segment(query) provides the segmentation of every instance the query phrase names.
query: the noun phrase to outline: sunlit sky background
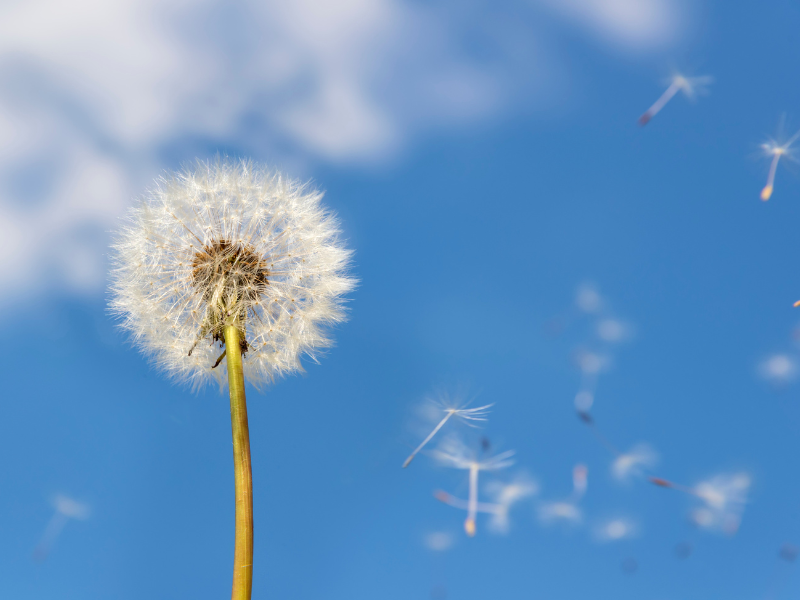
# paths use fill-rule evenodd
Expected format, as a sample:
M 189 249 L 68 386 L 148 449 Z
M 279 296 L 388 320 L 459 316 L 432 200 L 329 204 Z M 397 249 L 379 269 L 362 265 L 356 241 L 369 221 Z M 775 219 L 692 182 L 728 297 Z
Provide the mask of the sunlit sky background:
M 256 520 L 254 598 L 361 599 L 611 598 L 644 600 L 793 598 L 800 594 L 800 576 L 777 553 L 785 543 L 800 544 L 799 387 L 765 380 L 763 362 L 777 355 L 789 376 L 800 355 L 792 333 L 800 317 L 791 304 L 800 297 L 800 179 L 787 160 L 779 165 L 774 195 L 767 204 L 758 199 L 769 163 L 758 151 L 786 113 L 786 134 L 800 128 L 800 6 L 793 1 L 539 0 L 516 2 L 369 0 L 229 3 L 124 1 L 116 2 L 10 2 L 0 10 L 0 214 L 6 258 L 0 262 L 4 385 L 0 429 L 0 597 L 20 599 L 221 598 L 229 594 L 233 543 L 233 482 L 228 397 L 214 388 L 198 394 L 166 381 L 117 331 L 105 308 L 108 239 L 126 208 L 160 173 L 199 158 L 247 156 L 316 183 L 343 221 L 361 284 L 350 302 L 351 320 L 336 331 L 337 347 L 302 375 L 249 395 Z M 462 532 L 463 512 L 434 500 L 435 489 L 466 497 L 466 475 L 421 455 L 405 471 L 399 466 L 425 433 L 414 419 L 421 402 L 434 390 L 462 391 L 477 404 L 496 403 L 482 434 L 496 451 L 516 449 L 516 464 L 496 480 L 524 472 L 539 483 L 541 493 L 514 506 L 507 535 L 492 534 L 483 515 L 473 540 Z M 572 400 L 582 384 L 575 351 L 592 345 L 594 321 L 574 306 L 581 285 L 594 285 L 612 316 L 630 325 L 631 338 L 611 349 L 611 367 L 598 378 L 592 414 L 603 433 L 623 450 L 645 441 L 660 455 L 657 474 L 690 487 L 719 474 L 745 473 L 753 480 L 740 527 L 733 536 L 692 526 L 686 517 L 701 501 L 639 480 L 622 486 L 610 476 L 611 456 L 576 417 Z M 661 93 L 672 68 L 715 77 L 709 94 L 691 102 L 679 94 L 643 129 L 636 119 Z M 536 515 L 541 503 L 568 497 L 575 464 L 589 466 L 582 524 L 544 526 Z M 593 531 L 614 516 L 636 523 L 636 537 L 602 544 Z M 55 537 L 45 532 L 66 497 L 82 504 Z M 50 553 L 33 553 L 44 536 Z

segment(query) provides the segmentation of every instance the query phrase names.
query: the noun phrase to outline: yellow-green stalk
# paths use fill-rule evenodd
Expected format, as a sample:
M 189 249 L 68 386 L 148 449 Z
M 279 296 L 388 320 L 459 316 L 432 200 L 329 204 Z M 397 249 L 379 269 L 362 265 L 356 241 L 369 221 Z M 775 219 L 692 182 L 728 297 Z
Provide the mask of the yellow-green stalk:
M 232 600 L 250 600 L 252 585 L 253 548 L 253 502 L 250 445 L 241 348 L 242 338 L 239 328 L 235 325 L 225 325 L 224 333 L 229 386 L 235 481 L 235 545 L 232 593 Z

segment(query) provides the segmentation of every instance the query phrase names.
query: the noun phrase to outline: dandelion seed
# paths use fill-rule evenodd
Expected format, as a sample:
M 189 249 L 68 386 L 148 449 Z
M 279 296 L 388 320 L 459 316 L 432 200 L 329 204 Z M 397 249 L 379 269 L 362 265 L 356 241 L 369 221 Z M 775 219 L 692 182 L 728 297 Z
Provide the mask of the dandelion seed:
M 539 518 L 543 523 L 547 524 L 559 521 L 577 524 L 582 520 L 582 512 L 578 505 L 578 503 L 585 494 L 588 486 L 588 468 L 582 464 L 578 464 L 573 469 L 572 477 L 573 479 L 573 489 L 571 494 L 566 500 L 560 501 L 542 503 L 539 507 L 538 512 Z
M 618 319 L 610 318 L 604 318 L 597 323 L 597 334 L 600 339 L 608 343 L 618 343 L 623 341 L 630 336 L 630 327 Z
M 435 552 L 444 552 L 450 549 L 454 543 L 454 538 L 450 533 L 438 531 L 440 532 L 431 532 L 424 536 L 424 545 L 429 549 Z
M 747 500 L 747 495 L 751 482 L 750 477 L 743 472 L 731 475 L 720 475 L 699 484 L 693 489 L 693 494 L 704 502 L 705 506 L 693 510 L 690 515 L 691 519 L 697 526 L 707 529 L 720 531 L 732 536 L 738 530 Z
M 791 148 L 800 136 L 800 130 L 790 138 L 781 144 L 777 139 L 770 139 L 760 145 L 764 154 L 771 159 L 767 182 L 760 195 L 762 201 L 768 201 L 773 193 L 775 176 L 779 160 L 784 157 L 788 160 L 797 161 L 795 151 Z M 784 119 L 782 119 L 778 135 L 783 128 Z
M 652 448 L 645 444 L 639 444 L 626 453 L 618 455 L 613 462 L 611 468 L 612 474 L 617 481 L 626 482 L 633 477 L 641 476 L 646 470 L 652 468 L 658 461 L 657 455 Z
M 466 508 L 468 514 L 464 524 L 465 532 L 472 538 L 476 532 L 476 518 L 477 512 L 491 512 L 495 510 L 494 505 L 487 506 L 478 502 L 478 479 L 480 471 L 493 471 L 507 468 L 513 464 L 513 451 L 507 451 L 497 455 L 483 458 L 479 460 L 469 449 L 459 437 L 453 435 L 446 437 L 434 453 L 434 457 L 445 466 L 469 471 L 469 498 L 463 507 L 460 500 L 454 498 L 443 492 L 437 493 L 436 499 L 460 508 Z
M 507 533 L 509 528 L 509 513 L 511 508 L 519 502 L 537 494 L 539 490 L 538 484 L 527 476 L 523 474 L 518 476 L 509 483 L 491 482 L 486 488 L 487 492 L 497 509 L 492 515 L 489 525 L 490 530 L 499 533 Z
M 609 366 L 611 360 L 608 356 L 584 350 L 582 350 L 576 353 L 575 358 L 578 367 L 584 376 L 591 377 L 595 377 Z
M 495 404 L 490 404 L 479 407 L 469 408 L 441 407 L 444 412 L 444 416 L 429 434 L 417 447 L 405 461 L 402 466 L 406 468 L 414 458 L 430 441 L 451 417 L 455 417 L 472 426 L 474 423 L 486 421 L 489 410 Z M 445 398 L 441 401 L 448 401 Z
M 763 379 L 777 386 L 783 385 L 789 383 L 796 378 L 797 370 L 797 363 L 793 358 L 785 354 L 775 354 L 762 361 L 758 369 L 759 373 Z
M 581 390 L 576 395 L 574 399 L 574 405 L 578 414 L 588 414 L 588 412 L 591 408 L 594 402 L 594 396 L 592 392 L 588 390 Z
M 40 561 L 46 558 L 58 537 L 65 526 L 70 519 L 79 520 L 85 520 L 89 518 L 91 512 L 88 505 L 78 502 L 73 499 L 61 494 L 57 494 L 53 501 L 55 512 L 47 526 L 33 554 L 34 559 Z
M 638 532 L 638 527 L 632 520 L 625 518 L 617 518 L 605 521 L 596 526 L 594 530 L 594 535 L 595 539 L 601 542 L 609 542 L 618 541 L 636 536 Z
M 231 407 L 236 493 L 236 530 L 232 597 L 237 600 L 249 599 L 252 585 L 252 481 L 244 378 L 258 386 L 302 369 L 300 359 L 304 354 L 315 361 L 319 350 L 332 344 L 327 327 L 344 320 L 343 297 L 356 283 L 347 273 L 351 252 L 343 246 L 336 218 L 320 204 L 322 193 L 246 161 L 230 162 L 220 160 L 215 163 L 198 163 L 196 170 L 165 176 L 132 210 L 114 245 L 111 310 L 120 318 L 138 346 L 172 377 L 199 386 L 211 381 L 228 382 Z M 224 359 L 226 369 L 213 368 Z
M 639 119 L 639 124 L 642 126 L 646 125 L 680 90 L 687 98 L 692 99 L 699 93 L 703 92 L 705 87 L 713 82 L 713 78 L 709 76 L 693 77 L 689 78 L 679 74 L 675 74 L 670 78 L 668 87 L 665 91 L 656 101 Z
M 595 287 L 590 284 L 582 284 L 578 289 L 575 300 L 577 307 L 583 312 L 589 314 L 599 313 L 603 305 L 603 301 L 602 297 Z

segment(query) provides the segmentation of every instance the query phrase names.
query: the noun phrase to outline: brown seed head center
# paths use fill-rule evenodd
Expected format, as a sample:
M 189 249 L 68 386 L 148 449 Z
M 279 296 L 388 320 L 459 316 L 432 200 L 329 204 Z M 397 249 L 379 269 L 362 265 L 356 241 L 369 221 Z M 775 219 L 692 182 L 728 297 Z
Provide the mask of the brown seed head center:
M 207 302 L 215 298 L 217 302 L 233 303 L 244 311 L 253 306 L 269 284 L 268 278 L 269 274 L 266 263 L 250 245 L 224 239 L 211 242 L 195 253 L 192 263 L 192 283 Z

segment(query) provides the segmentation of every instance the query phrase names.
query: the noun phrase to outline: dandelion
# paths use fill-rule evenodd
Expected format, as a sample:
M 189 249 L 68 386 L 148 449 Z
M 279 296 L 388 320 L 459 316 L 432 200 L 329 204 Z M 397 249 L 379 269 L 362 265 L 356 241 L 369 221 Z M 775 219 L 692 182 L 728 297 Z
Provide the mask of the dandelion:
M 670 78 L 668 87 L 665 91 L 656 101 L 639 119 L 639 124 L 642 126 L 646 125 L 680 90 L 687 98 L 692 99 L 699 93 L 704 92 L 704 87 L 712 83 L 713 78 L 709 76 L 691 77 L 687 77 L 676 73 Z
M 573 488 L 572 492 L 568 498 L 562 501 L 547 502 L 540 505 L 538 511 L 539 519 L 544 523 L 548 524 L 557 521 L 563 521 L 575 524 L 579 523 L 582 519 L 582 511 L 577 505 L 586 492 L 588 485 L 588 468 L 582 464 L 578 464 L 573 469 Z
M 315 360 L 318 350 L 332 345 L 326 327 L 344 319 L 343 295 L 353 288 L 355 281 L 346 274 L 351 253 L 343 247 L 336 218 L 320 204 L 322 193 L 246 161 L 198 163 L 197 170 L 163 176 L 154 187 L 131 211 L 114 245 L 111 308 L 140 348 L 173 378 L 199 386 L 211 381 L 228 382 L 231 406 L 236 492 L 236 537 L 234 563 L 233 599 L 249 598 L 252 584 L 252 482 L 244 380 L 260 386 L 302 369 L 300 359 L 304 354 Z M 224 360 L 225 368 L 216 369 Z
M 658 457 L 654 450 L 649 446 L 645 444 L 638 444 L 632 448 L 629 452 L 618 455 L 613 462 L 611 468 L 612 475 L 619 481 L 626 482 L 631 478 L 635 476 L 641 476 L 647 470 L 653 467 L 658 462 Z
M 474 426 L 475 423 L 486 421 L 489 410 L 495 404 L 490 404 L 479 407 L 470 408 L 464 407 L 458 408 L 450 405 L 451 400 L 447 397 L 442 397 L 438 402 L 437 412 L 444 412 L 444 416 L 429 434 L 417 447 L 405 461 L 402 466 L 406 468 L 414 458 L 427 444 L 445 424 L 451 417 L 455 417 L 461 420 L 468 425 Z
M 781 157 L 785 157 L 788 160 L 796 160 L 795 151 L 791 148 L 800 136 L 800 130 L 782 144 L 776 139 L 770 139 L 760 145 L 764 154 L 771 159 L 767 182 L 760 195 L 762 201 L 768 201 L 773 193 L 775 176 L 778 163 Z M 779 131 L 783 129 L 783 124 L 784 120 L 782 119 Z
M 478 502 L 478 477 L 480 471 L 493 471 L 507 468 L 513 464 L 513 451 L 508 451 L 481 459 L 465 445 L 461 438 L 452 435 L 444 439 L 434 454 L 435 458 L 445 466 L 469 471 L 469 497 L 466 503 L 443 492 L 437 492 L 436 497 L 441 501 L 456 507 L 466 509 L 468 513 L 464 525 L 467 535 L 474 537 L 476 530 L 476 518 L 477 512 L 492 512 L 496 510 L 494 505 L 488 505 Z
M 41 539 L 33 553 L 34 559 L 39 560 L 44 560 L 49 553 L 55 541 L 67 523 L 70 519 L 79 520 L 85 520 L 89 518 L 91 512 L 89 506 L 79 502 L 62 494 L 57 494 L 53 500 L 55 511 L 43 534 Z

